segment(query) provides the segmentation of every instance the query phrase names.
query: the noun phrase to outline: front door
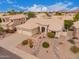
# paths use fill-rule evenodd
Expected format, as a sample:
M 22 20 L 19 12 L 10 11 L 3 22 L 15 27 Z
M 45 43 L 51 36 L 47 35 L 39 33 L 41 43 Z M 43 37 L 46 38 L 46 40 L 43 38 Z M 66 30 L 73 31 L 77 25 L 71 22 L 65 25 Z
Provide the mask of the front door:
M 45 27 L 42 27 L 42 32 L 45 32 Z

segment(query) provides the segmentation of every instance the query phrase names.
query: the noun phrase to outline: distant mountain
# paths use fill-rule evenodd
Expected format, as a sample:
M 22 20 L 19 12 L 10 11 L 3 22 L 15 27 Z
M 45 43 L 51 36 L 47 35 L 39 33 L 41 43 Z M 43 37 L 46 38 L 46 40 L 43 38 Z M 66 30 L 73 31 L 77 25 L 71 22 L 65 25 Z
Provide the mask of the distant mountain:
M 71 11 L 69 12 L 74 12 L 79 13 L 79 7 L 78 9 Z

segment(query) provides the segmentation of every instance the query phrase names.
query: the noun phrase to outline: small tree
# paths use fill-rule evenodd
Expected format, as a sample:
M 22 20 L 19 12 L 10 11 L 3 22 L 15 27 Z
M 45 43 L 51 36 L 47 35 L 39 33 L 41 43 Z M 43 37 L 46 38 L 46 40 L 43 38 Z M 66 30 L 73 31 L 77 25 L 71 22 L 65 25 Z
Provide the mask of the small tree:
M 71 20 L 64 20 L 64 25 L 65 29 L 71 29 L 69 28 L 73 25 L 73 21 Z
M 79 13 L 77 13 L 73 18 L 73 20 L 74 22 L 79 20 Z
M 55 36 L 55 32 L 48 32 L 47 35 L 49 38 L 54 38 Z
M 22 43 L 22 45 L 27 45 L 28 44 L 28 40 L 24 40 Z
M 28 17 L 28 18 L 32 18 L 36 16 L 35 15 L 34 12 L 29 12 L 27 13 Z

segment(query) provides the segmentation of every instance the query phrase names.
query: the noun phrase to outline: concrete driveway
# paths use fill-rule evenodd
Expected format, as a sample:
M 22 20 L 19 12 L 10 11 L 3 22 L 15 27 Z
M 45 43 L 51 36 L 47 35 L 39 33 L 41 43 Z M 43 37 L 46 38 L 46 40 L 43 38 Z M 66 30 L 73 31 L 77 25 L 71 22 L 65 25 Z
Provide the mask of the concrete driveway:
M 7 37 L 0 41 L 0 47 L 2 47 L 12 52 L 13 53 L 14 53 L 19 56 L 23 59 L 38 59 L 38 58 L 32 55 L 26 53 L 26 52 L 19 50 L 21 49 L 16 48 L 16 45 L 23 41 L 23 40 L 27 39 L 28 36 L 16 33 L 12 35 Z

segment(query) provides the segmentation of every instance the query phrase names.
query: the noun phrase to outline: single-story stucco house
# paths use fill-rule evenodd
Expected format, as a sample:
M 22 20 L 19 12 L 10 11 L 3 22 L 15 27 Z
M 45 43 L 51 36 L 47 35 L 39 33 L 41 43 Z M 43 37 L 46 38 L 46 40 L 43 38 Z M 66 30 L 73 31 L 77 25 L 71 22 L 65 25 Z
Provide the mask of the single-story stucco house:
M 1 26 L 5 29 L 11 29 L 15 28 L 16 25 L 18 25 L 22 24 L 26 22 L 26 18 L 27 18 L 25 15 L 21 14 L 18 14 L 14 15 L 2 16 L 0 17 L 2 22 L 1 21 Z
M 30 35 L 31 36 L 37 33 L 43 33 L 41 32 L 47 33 L 49 31 L 55 31 L 57 34 L 62 31 L 62 30 L 64 26 L 63 23 L 64 25 L 64 20 L 60 19 L 56 17 L 50 19 L 48 18 L 43 18 L 39 17 L 41 18 L 32 18 L 30 19 L 25 23 L 21 25 L 19 25 L 15 28 L 17 28 L 17 32 L 23 34 Z

